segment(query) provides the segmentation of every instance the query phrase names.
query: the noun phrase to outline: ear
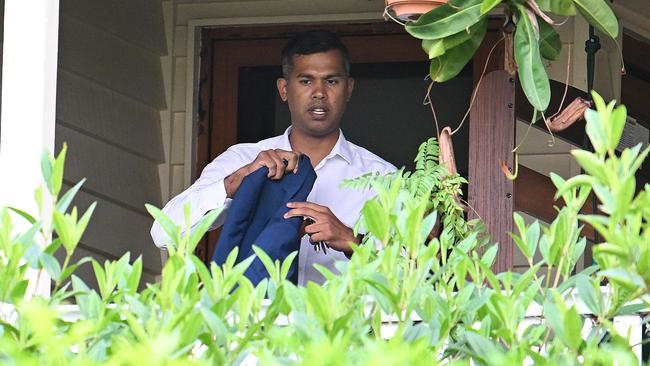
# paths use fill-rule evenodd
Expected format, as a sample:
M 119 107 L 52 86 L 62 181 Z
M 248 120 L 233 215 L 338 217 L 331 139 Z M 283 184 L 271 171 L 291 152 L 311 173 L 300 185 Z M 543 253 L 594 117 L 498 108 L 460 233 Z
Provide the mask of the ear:
M 352 98 L 351 97 L 354 87 L 355 82 L 354 78 L 348 78 L 347 85 L 347 97 L 346 101 L 348 101 Z
M 276 84 L 278 91 L 280 97 L 283 102 L 287 102 L 287 80 L 284 78 L 278 78 L 276 82 Z

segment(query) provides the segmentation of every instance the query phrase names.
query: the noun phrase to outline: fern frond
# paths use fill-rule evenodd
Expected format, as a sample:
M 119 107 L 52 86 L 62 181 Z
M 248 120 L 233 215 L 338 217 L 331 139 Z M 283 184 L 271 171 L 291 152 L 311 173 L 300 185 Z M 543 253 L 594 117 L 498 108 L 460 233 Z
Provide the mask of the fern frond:
M 400 170 L 382 175 L 379 173 L 367 173 L 359 177 L 351 179 L 345 179 L 341 184 L 341 188 L 350 188 L 355 190 L 362 191 L 368 190 L 371 186 L 372 182 L 376 184 L 385 188 L 388 188 L 395 179 L 404 169 L 400 169 Z

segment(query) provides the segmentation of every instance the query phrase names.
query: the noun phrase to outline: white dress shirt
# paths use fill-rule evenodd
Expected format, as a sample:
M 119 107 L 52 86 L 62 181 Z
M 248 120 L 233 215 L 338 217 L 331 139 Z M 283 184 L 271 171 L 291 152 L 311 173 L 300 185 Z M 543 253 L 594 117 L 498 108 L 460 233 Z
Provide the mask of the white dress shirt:
M 340 186 L 344 179 L 355 178 L 370 172 L 388 173 L 397 170 L 392 164 L 363 148 L 347 141 L 340 131 L 338 140 L 332 150 L 315 168 L 317 178 L 309 195 L 307 201 L 328 207 L 341 222 L 352 228 L 359 217 L 361 209 L 366 201 L 375 195 L 371 190 L 362 192 Z M 226 195 L 224 179 L 235 171 L 254 160 L 261 151 L 271 149 L 292 150 L 289 138 L 291 126 L 284 134 L 254 143 L 237 144 L 231 147 L 208 164 L 194 184 L 166 204 L 163 210 L 173 221 L 180 224 L 184 222 L 183 206 L 187 202 L 191 203 L 190 223 L 193 228 L 207 211 L 226 205 L 211 230 L 222 225 L 231 200 Z M 349 259 L 341 252 L 331 249 L 325 254 L 321 251 L 316 253 L 306 234 L 302 239 L 298 259 L 298 284 L 303 286 L 309 281 L 321 283 L 326 279 L 314 268 L 313 263 L 318 263 L 335 272 L 334 262 Z M 150 233 L 157 247 L 165 247 L 168 241 L 168 237 L 158 223 L 154 222 Z

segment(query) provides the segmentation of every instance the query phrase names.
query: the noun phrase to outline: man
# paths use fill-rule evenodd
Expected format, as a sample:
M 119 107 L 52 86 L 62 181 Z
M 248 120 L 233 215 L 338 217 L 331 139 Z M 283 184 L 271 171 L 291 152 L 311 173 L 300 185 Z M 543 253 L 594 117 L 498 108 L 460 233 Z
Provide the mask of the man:
M 299 33 L 282 50 L 282 77 L 277 80 L 277 89 L 282 100 L 288 103 L 292 124 L 282 135 L 251 144 L 236 144 L 206 166 L 198 180 L 185 191 L 170 201 L 162 210 L 176 222 L 183 223 L 183 207 L 186 202 L 191 202 L 191 224 L 195 225 L 205 213 L 223 205 L 227 208 L 244 177 L 265 165 L 269 170 L 268 179 L 280 180 L 287 173 L 296 170 L 300 153 L 309 157 L 318 177 L 306 202 L 290 202 L 286 218 L 298 216 L 311 219 L 314 223 L 304 226 L 298 258 L 298 284 L 305 285 L 307 281 L 323 282 L 324 278 L 312 265 L 318 263 L 336 272 L 334 262 L 346 259 L 351 252 L 350 242 L 358 242 L 352 229 L 365 202 L 373 196 L 373 192 L 362 192 L 340 188 L 342 181 L 371 172 L 387 173 L 395 170 L 394 166 L 363 148 L 347 141 L 338 127 L 354 87 L 354 81 L 349 75 L 350 64 L 347 49 L 333 33 L 318 31 Z M 158 224 L 154 223 L 151 234 L 157 246 L 165 246 L 166 235 Z M 322 241 L 332 250 L 315 252 L 312 244 Z M 221 226 L 224 218 L 223 213 L 213 227 Z

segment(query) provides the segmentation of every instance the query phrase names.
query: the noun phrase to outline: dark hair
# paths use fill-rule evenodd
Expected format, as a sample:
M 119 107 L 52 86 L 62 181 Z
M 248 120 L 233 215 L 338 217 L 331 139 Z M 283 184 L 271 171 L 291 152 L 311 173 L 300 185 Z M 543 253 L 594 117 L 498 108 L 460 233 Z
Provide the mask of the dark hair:
M 307 55 L 334 50 L 338 50 L 341 54 L 344 65 L 345 72 L 349 77 L 350 66 L 350 62 L 348 50 L 335 33 L 327 31 L 314 30 L 302 32 L 297 34 L 287 43 L 282 51 L 281 59 L 282 67 L 282 73 L 283 77 L 287 77 L 290 73 L 293 67 L 293 57 L 296 55 Z

